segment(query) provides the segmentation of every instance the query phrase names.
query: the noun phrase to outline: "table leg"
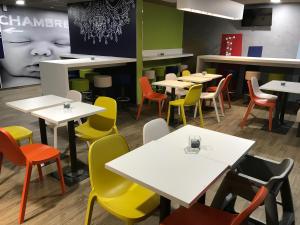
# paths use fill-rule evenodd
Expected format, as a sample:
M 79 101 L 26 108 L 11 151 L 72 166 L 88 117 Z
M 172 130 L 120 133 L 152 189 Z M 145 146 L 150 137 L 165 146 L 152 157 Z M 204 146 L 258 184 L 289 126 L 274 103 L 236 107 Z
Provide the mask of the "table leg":
M 280 107 L 282 99 L 282 94 L 280 91 L 277 95 L 278 97 L 276 105 L 274 120 L 274 125 L 272 126 L 279 126 L 280 114 Z
M 76 138 L 75 134 L 74 121 L 69 121 L 68 123 L 68 127 L 69 145 L 70 150 L 71 168 L 71 172 L 76 174 L 77 172 L 77 160 L 76 143 Z
M 160 222 L 162 222 L 166 217 L 170 215 L 171 209 L 171 201 L 168 199 L 162 196 L 160 196 Z
M 281 101 L 281 106 L 280 119 L 280 123 L 283 124 L 284 122 L 284 118 L 286 107 L 286 105 L 288 97 L 288 93 L 283 93 L 283 95 Z
M 174 112 L 175 110 L 173 106 L 171 106 L 170 113 L 170 125 L 174 125 Z M 176 96 L 175 95 L 175 88 L 172 88 L 171 91 L 171 101 L 175 100 Z
M 206 195 L 206 193 L 205 193 L 198 199 L 198 203 L 205 205 Z
M 47 134 L 45 120 L 41 118 L 39 118 L 39 126 L 40 130 L 41 142 L 46 145 L 48 144 L 47 138 Z

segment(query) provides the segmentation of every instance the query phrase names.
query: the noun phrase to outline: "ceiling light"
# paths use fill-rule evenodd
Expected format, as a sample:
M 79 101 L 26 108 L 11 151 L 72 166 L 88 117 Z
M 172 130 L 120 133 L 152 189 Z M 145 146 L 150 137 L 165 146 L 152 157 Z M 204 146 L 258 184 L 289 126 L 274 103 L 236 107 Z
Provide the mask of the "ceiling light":
M 280 0 L 271 0 L 271 3 L 280 3 L 282 1 Z
M 207 15 L 212 16 L 219 17 L 232 20 L 241 20 L 243 17 L 244 5 L 230 0 L 218 0 L 218 4 L 214 1 L 208 0 L 177 0 L 177 9 L 185 11 Z
M 19 5 L 25 5 L 25 1 L 23 0 L 16 0 L 16 4 Z

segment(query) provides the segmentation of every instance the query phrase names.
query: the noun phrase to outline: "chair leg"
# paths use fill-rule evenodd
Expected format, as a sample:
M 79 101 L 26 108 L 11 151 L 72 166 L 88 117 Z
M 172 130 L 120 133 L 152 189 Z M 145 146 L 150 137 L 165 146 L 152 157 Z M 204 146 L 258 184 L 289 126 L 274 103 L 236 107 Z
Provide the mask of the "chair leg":
M 228 102 L 229 108 L 231 108 L 231 101 L 229 92 L 228 87 L 226 91 L 227 96 L 227 100 Z
M 43 177 L 42 168 L 40 164 L 37 164 L 38 171 L 39 175 L 39 180 L 42 181 L 43 181 Z
M 142 100 L 139 106 L 137 115 L 136 119 L 137 121 L 140 117 L 140 114 L 143 106 L 144 98 L 142 98 Z
M 198 104 L 199 104 L 199 113 L 200 123 L 200 127 L 204 127 L 204 122 L 203 117 L 201 103 L 201 99 Z
M 57 139 L 58 139 L 57 131 L 58 127 L 56 126 L 54 126 L 53 130 L 54 128 L 54 148 L 57 148 L 58 143 Z
M 213 103 L 215 110 L 218 123 L 220 123 L 220 120 L 217 106 L 216 101 L 215 97 L 214 99 L 213 97 Z
M 32 164 L 28 162 L 26 164 L 26 172 L 24 182 L 22 195 L 21 199 L 19 215 L 19 219 L 18 219 L 20 224 L 24 222 L 24 218 L 25 214 L 27 200 L 28 192 L 30 181 L 31 174 L 32 170 Z
M 244 127 L 247 121 L 249 115 L 253 108 L 255 104 L 254 102 L 250 101 L 246 112 L 240 125 L 242 129 Z
M 92 190 L 89 195 L 87 208 L 85 218 L 85 225 L 90 225 L 91 223 L 93 209 L 94 203 L 96 199 L 96 197 L 93 192 Z
M 185 114 L 184 105 L 182 105 L 180 106 L 181 110 L 181 115 L 183 120 L 183 124 L 186 125 L 186 118 Z
M 30 145 L 31 144 L 33 143 L 32 137 L 31 135 L 28 139 Z
M 269 131 L 272 131 L 272 127 L 273 117 L 273 108 L 270 108 L 269 111 Z
M 197 108 L 199 103 L 196 103 L 194 111 L 194 118 L 198 117 L 197 116 Z M 201 106 L 202 105 L 198 106 L 201 107 Z
M 2 165 L 3 159 L 3 153 L 0 152 L 0 174 L 1 172 Z
M 62 194 L 65 193 L 65 186 L 63 172 L 62 170 L 60 158 L 58 158 L 60 157 L 56 158 L 57 167 L 58 171 L 58 174 L 60 178 L 60 182 Z
M 167 120 L 167 124 L 169 125 L 170 116 L 171 106 L 169 103 L 168 111 Z
M 225 116 L 224 111 L 224 104 L 223 95 L 220 93 L 219 97 L 218 95 L 219 103 L 220 107 L 222 116 Z

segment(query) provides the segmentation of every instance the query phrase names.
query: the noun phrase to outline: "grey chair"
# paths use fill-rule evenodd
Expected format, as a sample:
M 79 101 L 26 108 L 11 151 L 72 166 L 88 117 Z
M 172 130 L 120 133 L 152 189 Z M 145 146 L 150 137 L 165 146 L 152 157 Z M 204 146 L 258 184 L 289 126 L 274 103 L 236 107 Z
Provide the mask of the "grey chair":
M 220 186 L 214 198 L 211 206 L 217 208 L 233 212 L 237 196 L 241 197 L 247 200 L 251 200 L 257 191 L 262 186 L 268 187 L 269 193 L 264 203 L 266 216 L 266 225 L 277 225 L 281 224 L 288 225 L 295 225 L 295 219 L 293 203 L 291 190 L 288 177 L 294 165 L 294 161 L 289 158 L 283 160 L 280 163 L 256 156 L 247 155 L 237 166 L 235 169 L 227 173 Z M 283 212 L 281 220 L 279 220 L 277 205 L 282 206 L 282 212 Z M 251 219 L 254 224 L 262 224 L 261 222 Z M 280 192 L 281 197 L 281 201 L 276 200 Z

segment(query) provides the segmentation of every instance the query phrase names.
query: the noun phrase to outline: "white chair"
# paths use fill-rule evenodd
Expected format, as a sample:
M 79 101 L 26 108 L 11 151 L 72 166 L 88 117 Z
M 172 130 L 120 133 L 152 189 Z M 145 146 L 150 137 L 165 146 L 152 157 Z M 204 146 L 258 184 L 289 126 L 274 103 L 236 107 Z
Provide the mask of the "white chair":
M 165 120 L 161 118 L 157 118 L 159 119 L 155 119 L 145 124 L 143 128 L 143 144 L 145 144 L 154 140 L 156 140 L 170 133 L 169 128 Z
M 212 100 L 215 110 L 218 123 L 220 122 L 220 119 L 217 105 L 216 100 L 217 99 L 218 99 L 221 110 L 222 116 L 224 116 L 224 110 L 222 106 L 220 95 L 225 79 L 224 77 L 219 83 L 215 92 L 202 92 L 201 96 L 199 97 L 203 100 Z M 194 116 L 196 119 L 197 114 L 197 110 L 195 110 L 195 114 Z
M 263 92 L 260 90 L 258 82 L 257 77 L 251 77 L 251 82 L 253 90 L 255 96 L 259 98 L 271 100 L 276 100 L 278 96 L 269 94 Z
M 47 122 L 48 123 L 46 123 L 48 127 L 53 128 L 54 132 L 54 143 L 53 145 L 56 149 L 58 146 L 58 138 L 57 131 L 59 127 L 63 127 L 67 126 L 67 123 L 63 123 L 58 125 Z M 70 99 L 76 102 L 81 102 L 82 100 L 82 94 L 79 92 L 75 90 L 70 90 L 67 94 L 66 98 Z M 80 124 L 82 124 L 81 120 L 80 119 L 75 122 L 78 122 Z

